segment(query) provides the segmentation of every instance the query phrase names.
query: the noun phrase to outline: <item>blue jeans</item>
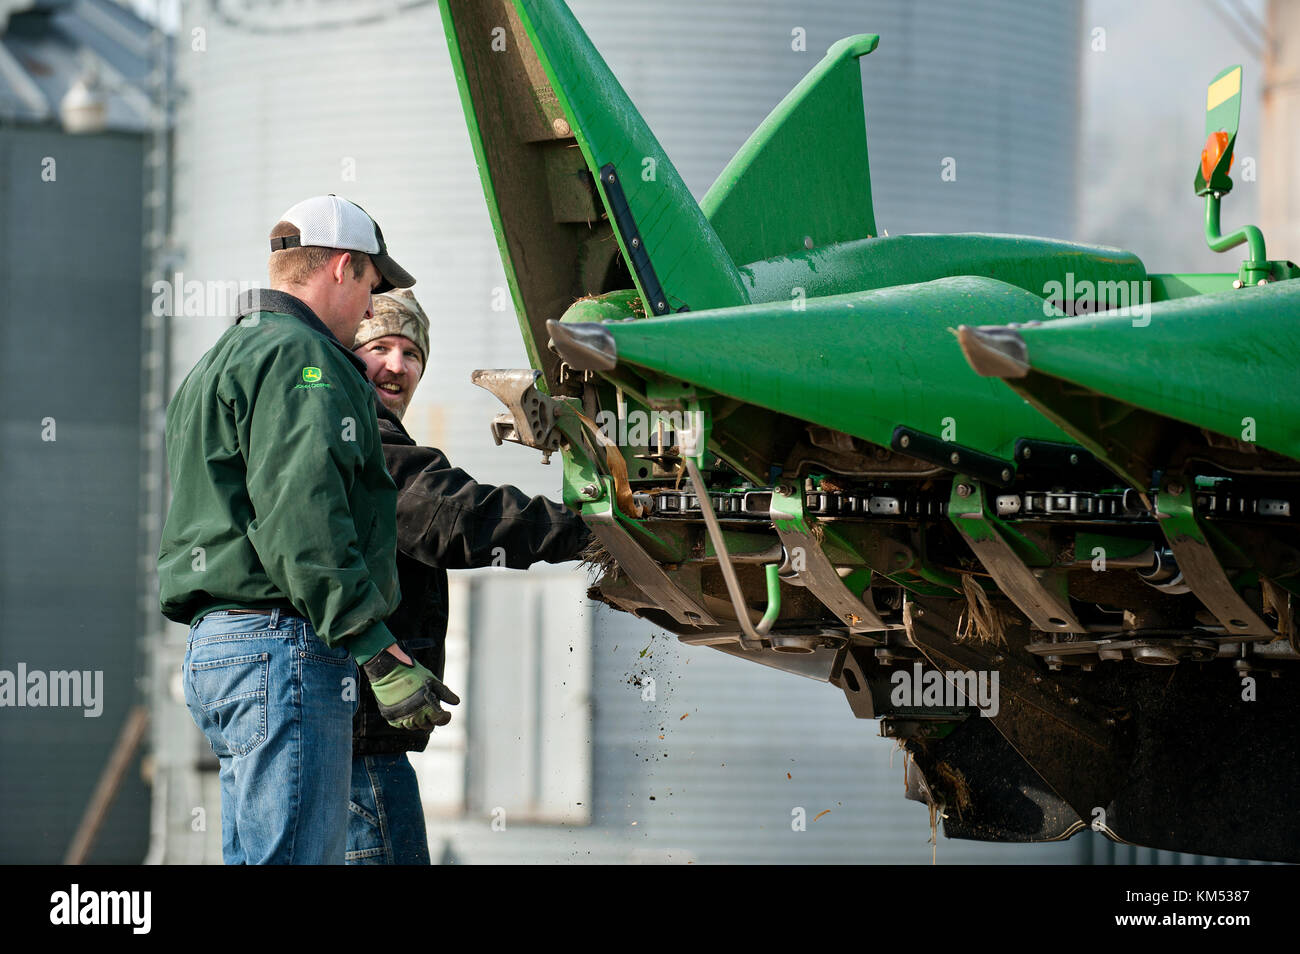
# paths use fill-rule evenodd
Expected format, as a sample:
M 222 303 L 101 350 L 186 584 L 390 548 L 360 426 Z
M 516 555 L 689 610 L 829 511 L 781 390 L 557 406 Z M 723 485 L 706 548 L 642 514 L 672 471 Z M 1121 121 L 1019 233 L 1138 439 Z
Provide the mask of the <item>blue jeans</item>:
M 220 762 L 223 857 L 226 864 L 343 864 L 345 855 L 351 754 L 351 722 L 358 698 L 358 672 L 346 649 L 326 647 L 306 620 L 275 609 L 254 614 L 210 613 L 191 627 L 182 673 L 187 706 Z
M 352 790 L 349 811 L 346 864 L 430 865 L 430 860 L 424 816 L 415 773 L 405 753 L 357 756 L 352 759 Z

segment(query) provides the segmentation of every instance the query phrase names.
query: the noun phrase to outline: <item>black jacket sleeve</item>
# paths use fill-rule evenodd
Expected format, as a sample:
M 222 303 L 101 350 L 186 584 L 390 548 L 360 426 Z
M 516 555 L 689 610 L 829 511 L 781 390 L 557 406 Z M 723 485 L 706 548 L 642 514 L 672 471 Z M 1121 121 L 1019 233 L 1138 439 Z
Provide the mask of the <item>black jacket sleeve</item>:
M 523 569 L 538 561 L 556 563 L 577 559 L 589 539 L 589 532 L 580 517 L 563 505 L 540 496 L 531 498 L 515 487 L 479 484 L 461 469 L 452 467 L 445 455 L 435 448 L 385 442 L 383 448 L 388 469 L 399 489 L 397 505 L 397 550 L 424 564 L 445 569 L 460 569 L 495 565 Z

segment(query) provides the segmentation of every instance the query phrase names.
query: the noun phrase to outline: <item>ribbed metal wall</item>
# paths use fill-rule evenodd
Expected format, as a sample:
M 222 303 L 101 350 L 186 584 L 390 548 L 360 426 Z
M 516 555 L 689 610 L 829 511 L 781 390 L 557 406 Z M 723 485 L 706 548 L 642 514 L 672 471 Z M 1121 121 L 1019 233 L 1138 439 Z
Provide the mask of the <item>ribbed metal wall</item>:
M 416 290 L 431 318 L 432 367 L 407 418 L 415 434 L 482 479 L 557 494 L 560 474 L 518 447 L 493 448 L 486 428 L 497 402 L 467 383 L 474 367 L 523 367 L 524 356 L 513 314 L 491 310 L 494 290 L 505 284 L 455 90 L 438 13 L 432 4 L 409 4 L 396 19 L 377 13 L 392 6 L 355 2 L 355 21 L 345 26 L 271 30 L 243 11 L 257 4 L 192 3 L 184 9 L 178 67 L 185 96 L 177 137 L 176 194 L 186 279 L 264 281 L 267 232 L 278 214 L 303 196 L 334 191 L 361 202 L 381 222 L 393 253 L 419 280 Z M 1079 33 L 1075 2 L 978 4 L 827 0 L 812 10 L 792 0 L 667 0 L 635 5 L 576 0 L 570 4 L 698 197 L 756 125 L 838 37 L 861 32 L 882 33 L 880 48 L 863 61 L 877 220 L 889 232 L 975 229 L 1067 235 L 1072 231 L 1074 129 Z M 477 817 L 431 827 L 434 854 L 461 860 L 931 861 L 928 811 L 903 799 L 902 760 L 869 722 L 856 722 L 835 690 L 697 648 L 685 647 L 628 616 L 598 612 L 591 678 L 596 726 L 591 827 L 512 827 L 507 836 Z M 938 861 L 1062 862 L 1082 857 L 1082 844 L 1011 848 L 940 839 Z M 184 317 L 171 320 L 175 382 L 225 328 L 225 318 Z M 656 699 L 648 702 L 629 680 L 644 669 L 656 678 Z M 807 831 L 791 831 L 791 811 L 806 809 Z M 321 21 L 339 17 L 340 3 L 320 2 Z M 943 158 L 956 159 L 956 181 L 941 180 Z M 805 31 L 806 53 L 791 49 L 794 29 Z M 201 29 L 206 51 L 186 50 Z
M 0 670 L 100 672 L 99 714 L 88 718 L 78 707 L 0 709 L 0 864 L 57 864 L 63 859 L 131 707 L 141 702 L 137 679 L 141 671 L 138 596 L 144 573 L 136 558 L 140 477 L 139 452 L 140 308 L 142 137 L 126 132 L 74 137 L 50 127 L 0 125 L 0 334 L 7 345 L 0 352 L 0 484 L 7 498 L 0 512 Z M 146 850 L 149 792 L 133 758 L 89 860 L 93 863 L 137 864 Z M 50 158 L 55 161 L 53 181 L 41 178 Z

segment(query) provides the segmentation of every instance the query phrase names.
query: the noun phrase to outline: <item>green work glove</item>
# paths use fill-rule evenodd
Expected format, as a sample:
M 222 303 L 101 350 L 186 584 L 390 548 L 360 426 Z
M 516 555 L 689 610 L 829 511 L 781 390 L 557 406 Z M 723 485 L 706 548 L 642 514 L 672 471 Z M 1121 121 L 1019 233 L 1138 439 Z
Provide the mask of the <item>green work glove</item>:
M 459 697 L 449 689 L 429 670 L 417 662 L 412 666 L 405 665 L 389 652 L 384 650 L 363 665 L 375 695 L 381 715 L 393 726 L 406 729 L 429 729 L 447 724 L 452 716 L 442 709 L 440 702 L 456 705 L 460 702 Z

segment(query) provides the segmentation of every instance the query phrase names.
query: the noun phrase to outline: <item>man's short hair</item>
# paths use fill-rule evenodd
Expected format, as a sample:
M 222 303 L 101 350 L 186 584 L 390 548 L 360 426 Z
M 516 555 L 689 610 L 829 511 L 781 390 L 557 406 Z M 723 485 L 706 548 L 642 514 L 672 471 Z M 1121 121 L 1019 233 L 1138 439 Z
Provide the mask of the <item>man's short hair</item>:
M 305 284 L 315 272 L 328 264 L 334 256 L 346 251 L 351 255 L 351 271 L 354 279 L 361 279 L 371 258 L 364 252 L 315 246 L 302 246 L 272 252 L 268 264 L 268 273 L 272 287 Z M 282 220 L 275 225 L 270 234 L 271 239 L 299 234 L 299 227 Z

